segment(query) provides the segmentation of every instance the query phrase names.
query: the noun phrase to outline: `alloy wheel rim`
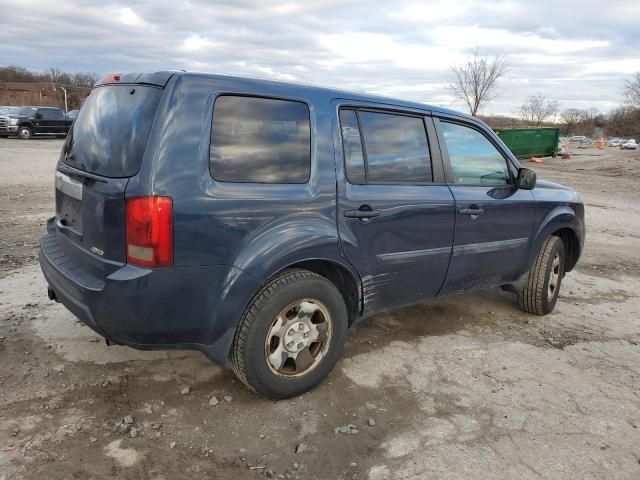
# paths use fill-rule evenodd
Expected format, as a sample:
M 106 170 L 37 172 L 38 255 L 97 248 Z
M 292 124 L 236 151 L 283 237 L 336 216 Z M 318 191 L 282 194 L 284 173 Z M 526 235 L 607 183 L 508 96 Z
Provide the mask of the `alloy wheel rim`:
M 332 319 L 326 306 L 320 301 L 313 299 L 302 299 L 290 304 L 280 311 L 270 326 L 265 342 L 265 359 L 269 368 L 275 375 L 286 378 L 291 378 L 305 375 L 317 367 L 326 354 L 331 341 L 333 326 Z
M 554 295 L 557 295 L 560 277 L 560 269 L 561 265 L 560 258 L 560 254 L 556 253 L 553 259 L 548 284 L 548 297 L 550 300 L 554 298 Z

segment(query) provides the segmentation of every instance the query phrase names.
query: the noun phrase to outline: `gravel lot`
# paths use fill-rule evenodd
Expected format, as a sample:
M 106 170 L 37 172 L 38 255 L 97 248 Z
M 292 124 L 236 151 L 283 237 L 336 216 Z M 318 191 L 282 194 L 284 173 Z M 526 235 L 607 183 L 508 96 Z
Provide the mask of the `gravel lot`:
M 578 188 L 587 204 L 587 245 L 578 269 L 567 276 L 554 314 L 541 318 L 521 313 L 508 293 L 492 291 L 445 299 L 376 316 L 351 332 L 343 359 L 322 386 L 292 401 L 273 402 L 255 397 L 228 373 L 194 352 L 141 352 L 123 347 L 109 347 L 61 306 L 47 300 L 44 281 L 35 260 L 38 239 L 45 220 L 53 211 L 53 173 L 62 140 L 0 141 L 0 479 L 96 479 L 269 478 L 333 479 L 484 478 L 506 479 L 551 478 L 640 478 L 640 200 L 640 152 L 590 149 L 577 151 L 571 160 L 549 159 L 535 167 L 541 177 Z

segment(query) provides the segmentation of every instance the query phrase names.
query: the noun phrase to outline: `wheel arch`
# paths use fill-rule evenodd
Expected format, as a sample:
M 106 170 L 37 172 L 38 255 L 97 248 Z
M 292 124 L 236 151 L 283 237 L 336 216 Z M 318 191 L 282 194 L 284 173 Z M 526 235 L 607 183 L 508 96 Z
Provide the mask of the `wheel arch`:
M 574 209 L 568 205 L 562 205 L 551 210 L 541 222 L 534 235 L 527 265 L 527 271 L 531 267 L 540 249 L 548 237 L 552 235 L 560 237 L 564 243 L 566 252 L 565 265 L 565 272 L 571 271 L 575 266 L 582 252 L 583 241 L 584 237 L 584 228 Z
M 244 311 L 261 289 L 273 278 L 287 269 L 298 268 L 313 272 L 331 281 L 341 293 L 347 306 L 350 326 L 361 314 L 362 296 L 360 275 L 340 254 L 339 241 L 334 223 L 332 229 L 330 224 L 316 218 L 306 221 L 277 226 L 254 237 L 254 241 L 243 247 L 242 254 L 235 259 L 232 266 L 239 274 L 229 278 L 227 286 L 215 302 L 219 306 L 212 321 L 219 325 L 215 326 L 216 334 L 209 339 L 208 346 L 203 349 L 204 353 L 217 363 L 225 364 L 231 351 L 233 337 Z
M 581 250 L 579 239 L 575 230 L 569 227 L 562 227 L 552 233 L 552 235 L 560 237 L 563 242 L 565 249 L 565 267 L 564 271 L 567 272 L 571 271 L 575 266 L 580 256 Z
M 200 349 L 211 359 L 221 365 L 227 364 L 232 347 L 233 338 L 243 313 L 258 293 L 270 280 L 286 270 L 297 268 L 313 272 L 327 279 L 334 284 L 342 295 L 347 306 L 349 326 L 357 319 L 361 312 L 362 299 L 360 279 L 357 273 L 344 262 L 334 258 L 300 258 L 270 272 L 262 278 L 258 279 L 243 271 L 236 269 L 240 273 L 230 278 L 224 293 L 218 301 L 221 308 L 216 313 L 216 322 L 221 322 L 219 333 Z
M 291 264 L 274 273 L 270 278 L 275 276 L 286 270 L 296 268 L 310 271 L 325 278 L 335 285 L 345 300 L 349 317 L 349 325 L 350 327 L 360 313 L 362 301 L 361 296 L 360 279 L 358 275 L 343 263 L 334 259 L 320 258 L 313 258 L 299 261 Z
M 340 242 L 334 218 L 316 215 L 312 215 L 286 222 L 276 224 L 254 236 L 253 240 L 242 249 L 242 253 L 235 259 L 234 266 L 252 275 L 262 287 L 272 278 L 288 268 L 300 268 L 311 271 L 328 279 L 340 290 L 349 308 L 350 322 L 361 312 L 361 283 L 359 274 L 351 264 L 341 255 Z

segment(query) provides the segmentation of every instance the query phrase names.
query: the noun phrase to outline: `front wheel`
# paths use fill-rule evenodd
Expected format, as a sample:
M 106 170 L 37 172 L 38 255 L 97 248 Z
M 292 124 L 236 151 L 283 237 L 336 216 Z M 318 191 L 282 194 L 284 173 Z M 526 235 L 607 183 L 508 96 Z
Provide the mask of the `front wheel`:
M 565 248 L 562 239 L 556 236 L 550 236 L 545 241 L 532 267 L 527 276 L 525 285 L 518 291 L 518 301 L 520 308 L 526 312 L 545 316 L 553 310 L 557 301 L 564 272 L 565 264 Z
M 31 138 L 32 136 L 32 132 L 30 128 L 25 126 L 23 126 L 18 129 L 18 136 L 20 139 L 27 140 Z
M 335 286 L 323 277 L 305 270 L 290 269 L 275 277 L 257 293 L 246 309 L 236 330 L 231 355 L 231 365 L 238 378 L 255 392 L 266 397 L 280 399 L 299 395 L 319 384 L 330 372 L 339 358 L 345 341 L 348 321 L 346 305 L 342 296 Z

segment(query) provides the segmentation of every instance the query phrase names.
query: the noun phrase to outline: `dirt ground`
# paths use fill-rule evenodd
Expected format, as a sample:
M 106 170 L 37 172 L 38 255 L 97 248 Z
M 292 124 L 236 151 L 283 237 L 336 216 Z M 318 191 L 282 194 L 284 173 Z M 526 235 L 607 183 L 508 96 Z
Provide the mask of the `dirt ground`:
M 351 479 L 467 478 L 640 479 L 640 152 L 590 149 L 575 152 L 572 160 L 550 159 L 534 165 L 540 177 L 578 188 L 586 202 L 588 233 L 585 251 L 577 270 L 566 276 L 555 313 L 543 318 L 520 313 L 511 295 L 495 290 L 440 300 L 374 317 L 352 331 L 343 357 L 324 385 L 292 401 L 270 402 L 248 392 L 231 373 L 209 363 L 201 354 L 192 352 L 141 352 L 123 347 L 110 347 L 59 305 L 50 301 L 36 260 L 38 239 L 46 218 L 53 213 L 53 174 L 61 140 L 0 141 L 0 479 L 227 479 L 254 478 Z M 342 434 L 334 429 L 351 424 L 355 427 Z

